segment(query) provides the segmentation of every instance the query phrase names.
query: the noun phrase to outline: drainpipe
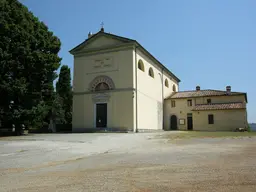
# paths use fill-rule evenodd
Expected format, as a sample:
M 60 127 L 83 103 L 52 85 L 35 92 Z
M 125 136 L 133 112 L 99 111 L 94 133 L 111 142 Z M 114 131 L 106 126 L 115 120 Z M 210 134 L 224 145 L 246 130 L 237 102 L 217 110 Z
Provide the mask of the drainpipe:
M 137 104 L 138 106 L 138 103 L 137 94 L 138 96 L 137 91 L 137 47 L 135 44 L 135 74 L 136 72 L 135 77 L 135 91 L 136 95 L 135 93 L 136 97 L 135 99 L 136 105 L 135 104 L 136 114 L 136 124 L 134 132 L 136 132 L 137 134 L 138 130 L 138 108 Z

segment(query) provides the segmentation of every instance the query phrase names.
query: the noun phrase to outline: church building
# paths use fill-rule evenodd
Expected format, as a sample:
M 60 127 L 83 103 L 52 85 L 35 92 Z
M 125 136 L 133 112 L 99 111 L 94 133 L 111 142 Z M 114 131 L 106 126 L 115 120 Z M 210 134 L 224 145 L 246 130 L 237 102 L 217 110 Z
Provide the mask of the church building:
M 195 111 L 191 108 L 182 112 L 183 107 L 179 108 L 178 103 L 183 100 L 180 98 L 179 85 L 180 79 L 168 69 L 142 46 L 135 40 L 111 34 L 105 32 L 103 26 L 98 33 L 94 34 L 89 33 L 87 39 L 79 45 L 72 49 L 70 52 L 74 57 L 73 98 L 73 109 L 72 132 L 87 132 L 91 130 L 106 130 L 124 130 L 137 132 L 147 130 L 156 130 L 187 129 L 188 113 L 189 115 L 189 123 L 193 125 L 193 112 L 199 120 L 198 113 L 202 113 L 198 107 Z M 242 97 L 239 97 L 238 101 L 231 101 L 244 103 L 235 110 L 242 110 L 243 118 L 239 126 L 245 125 L 246 103 L 246 94 L 241 93 Z M 193 126 L 189 129 L 200 130 L 204 124 L 203 120 L 199 127 Z M 176 104 L 176 109 L 172 106 L 176 99 L 180 99 Z M 184 98 L 186 101 L 191 95 L 187 94 Z M 237 112 L 228 117 L 232 118 Z M 197 104 L 192 102 L 191 107 Z M 209 128 L 215 130 L 212 126 Z

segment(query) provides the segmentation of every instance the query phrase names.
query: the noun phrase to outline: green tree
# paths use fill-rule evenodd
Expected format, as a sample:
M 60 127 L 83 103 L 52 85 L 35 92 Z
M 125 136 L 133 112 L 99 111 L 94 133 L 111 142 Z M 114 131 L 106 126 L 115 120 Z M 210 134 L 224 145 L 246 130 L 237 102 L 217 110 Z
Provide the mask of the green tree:
M 57 77 L 56 72 L 60 65 L 61 59 L 58 55 L 61 45 L 60 40 L 49 31 L 47 26 L 36 17 L 23 5 L 17 0 L 0 0 L 0 85 L 0 94 L 1 92 L 0 108 L 7 114 L 10 102 L 13 101 L 16 113 L 14 119 L 26 121 L 28 125 L 40 125 L 48 118 L 53 104 L 54 96 L 54 91 L 53 82 Z
M 55 123 L 61 123 L 59 124 L 66 123 L 65 116 L 65 112 L 63 108 L 63 99 L 56 93 L 55 92 L 54 102 L 53 100 L 52 114 L 52 118 Z
M 56 87 L 56 91 L 58 95 L 62 98 L 63 102 L 63 109 L 65 112 L 65 120 L 67 124 L 71 124 L 72 120 L 72 95 L 71 78 L 70 69 L 67 65 L 63 65 L 61 68 L 58 81 L 57 80 Z

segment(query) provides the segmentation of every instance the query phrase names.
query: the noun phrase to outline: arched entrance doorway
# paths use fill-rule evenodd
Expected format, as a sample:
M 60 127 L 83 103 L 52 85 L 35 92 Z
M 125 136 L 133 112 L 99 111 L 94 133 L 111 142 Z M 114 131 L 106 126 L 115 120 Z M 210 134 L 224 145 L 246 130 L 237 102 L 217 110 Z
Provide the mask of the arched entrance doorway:
M 108 116 L 109 118 L 108 111 L 108 103 L 111 95 L 109 94 L 109 90 L 111 90 L 115 89 L 115 86 L 113 81 L 110 77 L 103 75 L 95 77 L 89 85 L 89 90 L 90 90 L 92 94 L 92 99 L 94 103 L 94 127 L 99 128 L 104 128 L 108 127 Z M 112 107 L 110 106 L 109 106 L 110 108 Z
M 178 126 L 177 128 L 177 119 L 176 115 L 172 115 L 170 119 L 170 130 L 177 130 Z

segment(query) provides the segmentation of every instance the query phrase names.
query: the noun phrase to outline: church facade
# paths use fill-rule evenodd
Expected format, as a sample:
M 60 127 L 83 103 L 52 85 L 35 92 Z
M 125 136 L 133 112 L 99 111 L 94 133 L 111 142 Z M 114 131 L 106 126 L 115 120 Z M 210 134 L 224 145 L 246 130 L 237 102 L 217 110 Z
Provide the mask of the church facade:
M 146 130 L 167 130 L 171 129 L 170 118 L 173 112 L 171 108 L 165 109 L 169 102 L 170 96 L 179 92 L 179 78 L 176 76 L 162 64 L 135 40 L 130 39 L 104 32 L 104 27 L 99 32 L 93 35 L 89 34 L 87 39 L 69 52 L 74 56 L 73 92 L 73 109 L 72 128 L 73 132 L 86 132 L 93 129 L 127 130 L 136 132 Z M 176 118 L 177 128 L 179 123 Z
M 74 55 L 73 102 L 73 113 L 72 128 L 74 132 L 83 132 L 87 129 L 98 128 L 123 129 L 134 131 L 142 130 L 146 129 L 159 130 L 163 129 L 163 111 L 164 99 L 174 92 L 179 90 L 179 79 L 155 58 L 135 40 L 125 38 L 107 33 L 102 28 L 99 32 L 93 35 L 88 35 L 89 38 L 69 52 Z

